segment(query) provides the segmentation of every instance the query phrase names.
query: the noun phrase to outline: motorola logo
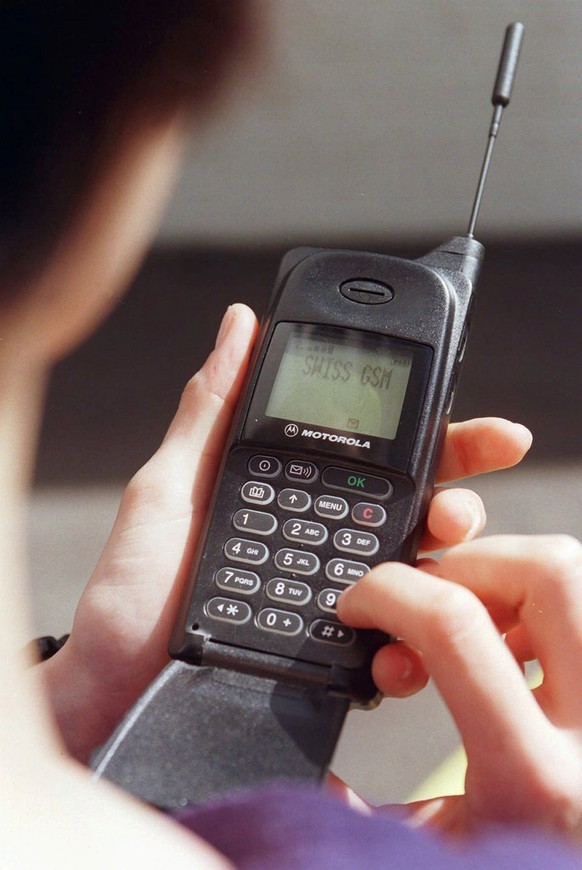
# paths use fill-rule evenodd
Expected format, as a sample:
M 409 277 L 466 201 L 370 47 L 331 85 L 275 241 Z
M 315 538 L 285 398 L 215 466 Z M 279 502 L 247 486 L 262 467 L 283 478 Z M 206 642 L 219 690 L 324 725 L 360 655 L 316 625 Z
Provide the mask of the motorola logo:
M 285 434 L 289 437 L 294 437 L 298 435 L 299 431 L 299 427 L 295 424 L 290 423 L 286 426 L 284 430 Z

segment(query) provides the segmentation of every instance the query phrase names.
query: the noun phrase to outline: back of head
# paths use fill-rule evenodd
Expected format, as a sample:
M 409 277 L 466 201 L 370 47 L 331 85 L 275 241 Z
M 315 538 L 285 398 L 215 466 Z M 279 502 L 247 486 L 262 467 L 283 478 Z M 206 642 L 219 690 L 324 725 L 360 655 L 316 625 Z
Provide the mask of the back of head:
M 119 147 L 142 126 L 165 122 L 188 103 L 195 113 L 204 113 L 213 105 L 225 78 L 251 44 L 250 2 L 243 0 L 83 0 L 1 0 L 0 5 L 0 83 L 3 124 L 0 161 L 0 307 L 8 304 L 40 271 Z

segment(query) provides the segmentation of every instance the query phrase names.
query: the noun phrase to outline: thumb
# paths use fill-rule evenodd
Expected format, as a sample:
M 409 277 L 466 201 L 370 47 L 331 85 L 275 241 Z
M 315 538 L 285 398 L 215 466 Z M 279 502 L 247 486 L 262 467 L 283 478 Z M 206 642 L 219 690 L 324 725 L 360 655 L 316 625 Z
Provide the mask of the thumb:
M 175 416 L 160 447 L 146 465 L 134 476 L 125 493 L 116 525 L 124 527 L 150 523 L 157 517 L 164 522 L 199 515 L 206 509 L 236 404 L 241 390 L 257 328 L 256 317 L 246 305 L 236 304 L 228 308 L 223 318 L 214 349 L 199 372 L 194 375 L 185 387 Z

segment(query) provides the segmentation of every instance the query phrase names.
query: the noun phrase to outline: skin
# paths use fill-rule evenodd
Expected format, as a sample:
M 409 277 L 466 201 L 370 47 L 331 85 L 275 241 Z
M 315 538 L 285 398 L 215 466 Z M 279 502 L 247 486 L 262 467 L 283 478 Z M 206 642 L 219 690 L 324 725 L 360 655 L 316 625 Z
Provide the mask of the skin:
M 421 684 L 429 673 L 453 715 L 469 758 L 464 795 L 424 802 L 408 808 L 412 824 L 430 824 L 452 834 L 469 834 L 493 823 L 535 824 L 582 841 L 582 702 L 578 689 L 582 657 L 582 545 L 572 537 L 558 536 L 499 536 L 461 544 L 448 551 L 439 562 L 427 561 L 417 570 L 404 565 L 386 564 L 373 569 L 359 584 L 343 593 L 338 603 L 338 616 L 352 626 L 384 629 L 407 639 L 404 645 L 418 656 L 415 677 Z M 384 648 L 375 657 L 373 672 L 378 687 L 393 686 L 392 650 Z M 524 663 L 538 658 L 544 674 L 542 685 L 530 691 L 522 673 Z
M 82 848 L 85 867 L 122 866 L 225 867 L 224 861 L 203 843 L 102 782 L 94 782 L 78 763 L 105 738 L 132 702 L 165 663 L 167 638 L 212 488 L 217 465 L 256 331 L 255 316 L 242 304 L 227 311 L 214 350 L 202 370 L 186 386 L 177 413 L 158 452 L 127 486 L 111 536 L 80 602 L 69 642 L 58 655 L 43 665 L 28 670 L 17 639 L 34 635 L 27 618 L 24 512 L 46 382 L 52 364 L 90 332 L 119 295 L 143 254 L 178 166 L 183 124 L 179 118 L 135 130 L 39 279 L 22 300 L 0 312 L 0 548 L 4 561 L 0 615 L 0 682 L 3 706 L 11 715 L 0 718 L 0 765 L 5 783 L 17 783 L 0 793 L 0 811 L 8 832 L 2 843 L 15 866 L 73 866 Z M 532 440 L 523 426 L 488 418 L 450 427 L 439 473 L 442 482 L 513 465 L 521 460 Z M 446 489 L 433 498 L 424 546 L 451 545 L 474 537 L 484 526 L 485 514 L 480 499 L 469 490 Z M 419 649 L 430 664 L 429 644 L 418 638 L 412 619 L 401 624 L 408 641 L 379 652 L 375 676 L 386 695 L 410 694 L 426 680 Z M 341 601 L 341 616 L 354 624 L 385 621 L 386 597 L 392 594 L 384 579 L 394 568 L 379 568 Z M 440 578 L 400 566 L 412 577 L 442 584 Z M 458 679 L 452 667 L 448 679 Z

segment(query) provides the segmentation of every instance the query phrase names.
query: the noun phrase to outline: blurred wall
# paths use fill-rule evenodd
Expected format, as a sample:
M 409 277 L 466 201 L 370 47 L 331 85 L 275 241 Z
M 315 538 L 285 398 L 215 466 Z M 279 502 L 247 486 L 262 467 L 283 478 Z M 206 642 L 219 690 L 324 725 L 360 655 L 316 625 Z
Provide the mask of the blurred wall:
M 269 30 L 264 62 L 249 80 L 240 81 L 229 107 L 205 132 L 195 129 L 183 178 L 161 231 L 161 240 L 218 244 L 257 244 L 353 237 L 388 239 L 456 233 L 465 229 L 492 109 L 489 102 L 505 25 L 518 19 L 525 23 L 526 33 L 513 99 L 502 128 L 480 223 L 480 234 L 510 237 L 579 235 L 582 218 L 582 2 L 576 0 L 357 0 L 258 0 L 261 19 Z

